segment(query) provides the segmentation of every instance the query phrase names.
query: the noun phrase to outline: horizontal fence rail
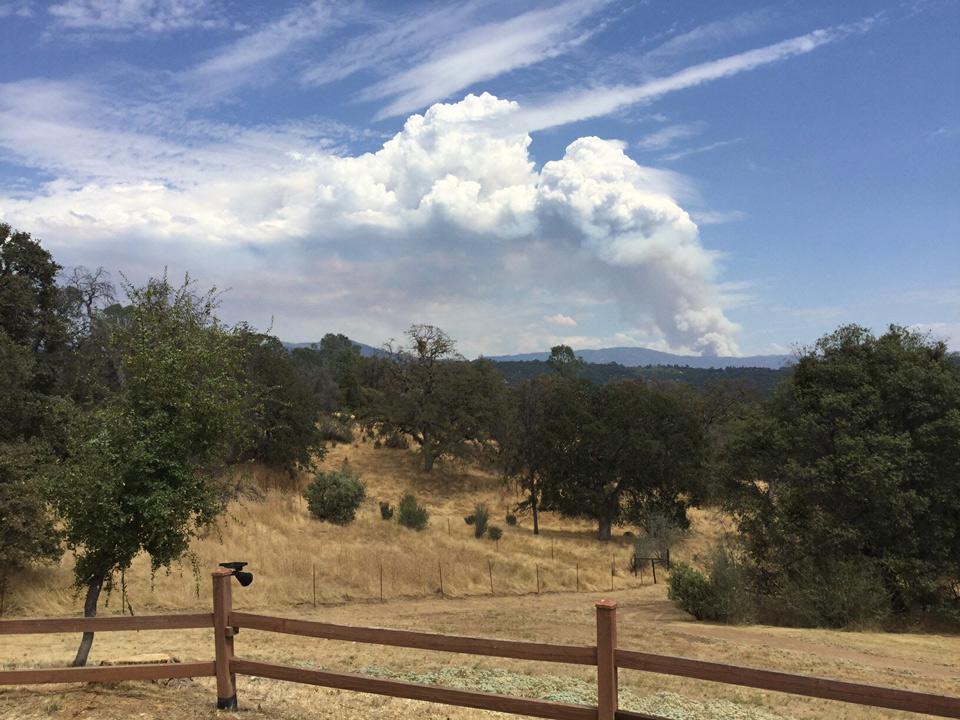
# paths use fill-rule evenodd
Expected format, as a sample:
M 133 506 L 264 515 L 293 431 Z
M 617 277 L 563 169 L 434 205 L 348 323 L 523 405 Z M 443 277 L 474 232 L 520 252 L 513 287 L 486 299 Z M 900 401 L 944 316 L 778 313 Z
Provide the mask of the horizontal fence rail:
M 310 637 L 439 651 L 527 660 L 583 665 L 597 665 L 597 647 L 579 646 L 513 641 L 464 636 L 455 636 L 389 629 L 346 626 L 321 622 L 287 619 L 232 611 L 229 616 L 229 625 L 236 627 Z
M 90 682 L 116 682 L 130 680 L 153 680 L 215 676 L 216 670 L 214 661 L 200 662 L 172 663 L 140 665 L 117 665 L 94 667 L 16 670 L 0 672 L 0 685 L 15 685 Z
M 0 635 L 13 634 L 40 634 L 117 631 L 162 630 L 206 628 L 213 628 L 213 613 L 147 616 L 134 617 L 130 616 L 57 619 L 11 620 L 0 622 Z
M 395 680 L 389 680 L 354 674 L 309 669 L 245 660 L 237 658 L 230 663 L 231 670 L 235 673 L 280 680 L 390 696 L 474 708 L 559 720 L 597 720 L 597 709 L 593 707 L 520 698 L 498 694 L 441 687 Z
M 960 719 L 960 698 L 867 684 L 746 667 L 726 665 L 721 663 L 618 649 L 616 653 L 616 663 L 619 668 L 631 669 L 718 682 L 876 707 L 930 714 Z
M 216 675 L 216 663 L 212 661 L 199 662 L 116 665 L 93 667 L 28 669 L 0 671 L 0 686 L 87 682 L 115 682 L 129 680 L 156 680 L 195 677 L 211 677 Z M 213 613 L 195 613 L 191 614 L 140 616 L 13 620 L 0 621 L 0 635 L 50 634 L 84 632 L 136 631 L 154 631 L 213 628 Z
M 0 671 L 0 685 L 10 685 L 217 677 L 218 709 L 237 710 L 236 674 L 524 715 L 562 720 L 661 720 L 653 716 L 617 708 L 617 670 L 622 669 L 671 675 L 889 709 L 960 719 L 960 697 L 942 695 L 623 649 L 617 647 L 616 602 L 597 602 L 597 645 L 578 646 L 447 635 L 393 629 L 358 627 L 232 611 L 231 570 L 221 568 L 213 572 L 213 612 L 162 616 L 21 620 L 0 621 L 0 635 L 79 632 L 158 630 L 213 628 L 215 661 L 83 668 L 32 669 Z M 427 650 L 597 667 L 598 705 L 588 706 L 524 698 L 322 670 L 294 667 L 235 657 L 234 640 L 240 628 L 332 640 L 367 643 Z

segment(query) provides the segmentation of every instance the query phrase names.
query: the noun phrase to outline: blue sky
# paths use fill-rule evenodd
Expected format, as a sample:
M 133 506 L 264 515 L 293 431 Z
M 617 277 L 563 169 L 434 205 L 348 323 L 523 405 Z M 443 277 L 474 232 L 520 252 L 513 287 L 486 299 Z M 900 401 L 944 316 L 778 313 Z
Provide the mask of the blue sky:
M 960 9 L 958 0 L 899 2 L 721 2 L 581 0 L 574 2 L 275 2 L 196 0 L 0 0 L 0 220 L 33 234 L 66 266 L 102 267 L 137 284 L 164 271 L 223 289 L 222 319 L 244 321 L 291 341 L 310 341 L 335 331 L 376 346 L 418 322 L 440 325 L 468 356 L 544 350 L 561 342 L 577 347 L 643 346 L 683 353 L 732 355 L 789 352 L 844 324 L 916 326 L 960 349 Z

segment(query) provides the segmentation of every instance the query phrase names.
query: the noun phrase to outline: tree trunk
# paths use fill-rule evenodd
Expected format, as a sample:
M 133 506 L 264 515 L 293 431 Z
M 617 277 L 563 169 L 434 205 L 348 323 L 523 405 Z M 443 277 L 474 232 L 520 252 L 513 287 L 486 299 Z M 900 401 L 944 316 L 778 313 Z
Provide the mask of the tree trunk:
M 612 523 L 610 519 L 606 518 L 599 518 L 599 527 L 598 540 L 603 541 L 610 541 L 612 536 Z
M 424 470 L 427 474 L 431 472 L 435 461 L 435 449 L 432 444 L 432 434 L 427 431 L 422 431 L 420 440 L 421 450 L 424 466 Z
M 105 577 L 101 576 L 91 580 L 89 584 L 84 605 L 84 617 L 96 617 L 98 600 Z M 84 632 L 82 638 L 76 657 L 72 664 L 75 667 L 82 667 L 86 665 L 87 660 L 94 636 L 94 632 Z
M 533 532 L 536 536 L 539 534 L 538 515 L 538 510 L 537 499 L 535 491 L 531 490 L 530 496 L 532 513 L 533 519 Z

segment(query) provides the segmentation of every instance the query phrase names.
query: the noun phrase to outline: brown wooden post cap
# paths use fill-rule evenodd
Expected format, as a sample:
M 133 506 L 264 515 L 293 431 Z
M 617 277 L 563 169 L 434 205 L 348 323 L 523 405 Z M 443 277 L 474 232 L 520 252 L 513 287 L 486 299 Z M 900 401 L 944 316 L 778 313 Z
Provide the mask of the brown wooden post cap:
M 597 609 L 614 610 L 617 608 L 617 602 L 614 600 L 607 600 L 605 599 L 597 602 L 596 607 Z
M 212 571 L 212 576 L 214 577 L 223 576 L 227 576 L 232 575 L 234 571 L 228 568 L 219 567 Z

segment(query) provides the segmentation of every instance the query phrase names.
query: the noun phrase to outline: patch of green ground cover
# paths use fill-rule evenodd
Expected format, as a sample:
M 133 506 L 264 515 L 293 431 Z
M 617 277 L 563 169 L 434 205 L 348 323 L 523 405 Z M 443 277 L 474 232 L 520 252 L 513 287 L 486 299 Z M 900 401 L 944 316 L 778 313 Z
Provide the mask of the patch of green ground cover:
M 546 675 L 525 675 L 496 669 L 484 670 L 461 667 L 446 667 L 433 669 L 426 672 L 400 672 L 377 666 L 364 666 L 353 671 L 359 674 L 402 681 L 551 701 L 583 705 L 597 705 L 596 684 L 578 678 Z M 624 688 L 620 688 L 618 694 L 620 709 L 651 714 L 670 720 L 790 720 L 785 716 L 775 714 L 761 708 L 723 700 L 697 701 L 674 692 L 663 692 L 641 698 Z

